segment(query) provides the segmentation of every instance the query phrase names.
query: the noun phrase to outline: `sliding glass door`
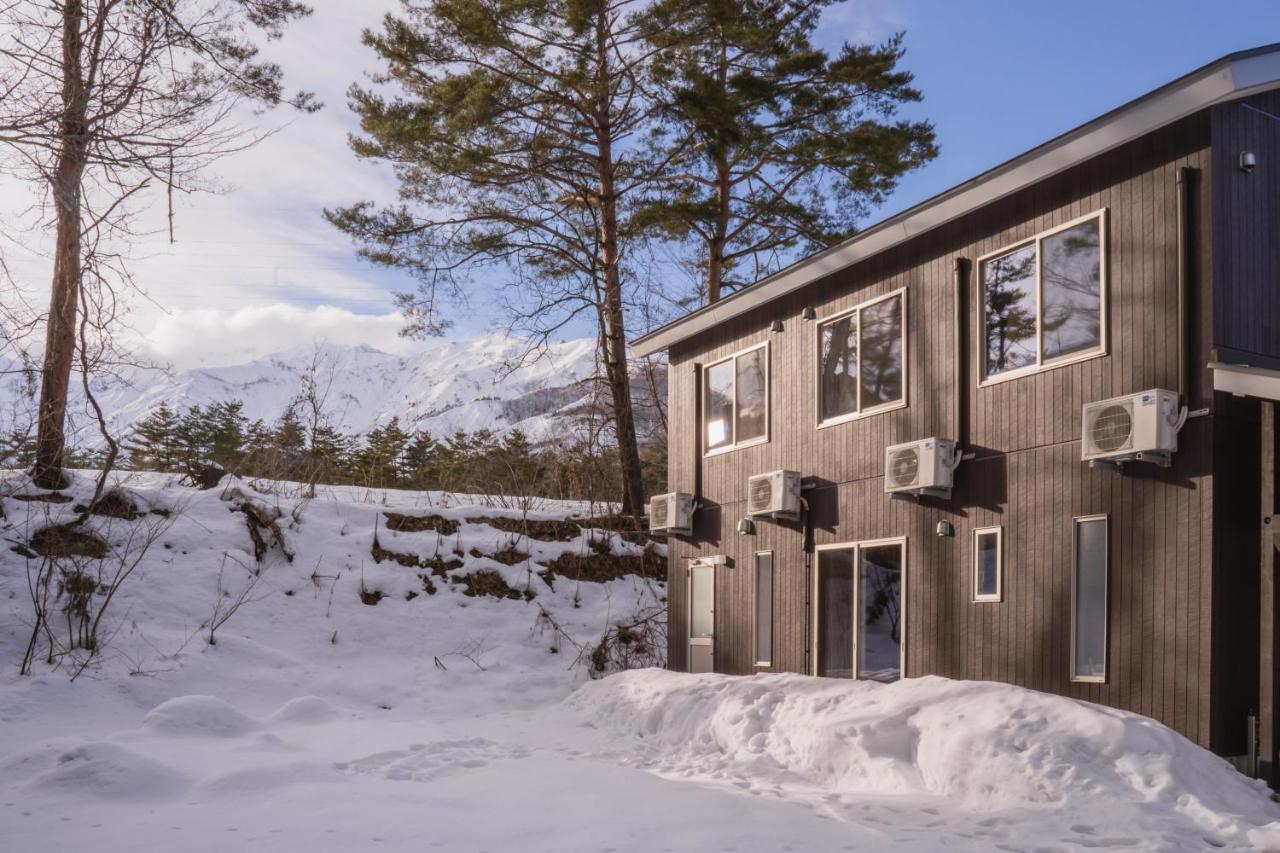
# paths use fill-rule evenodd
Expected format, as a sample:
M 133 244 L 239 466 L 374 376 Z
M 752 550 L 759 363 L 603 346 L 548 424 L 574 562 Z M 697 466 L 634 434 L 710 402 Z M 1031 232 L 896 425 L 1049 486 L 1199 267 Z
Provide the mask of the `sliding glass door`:
M 817 608 L 816 631 L 816 673 L 821 676 L 894 681 L 902 675 L 903 595 L 906 550 L 904 539 L 821 547 L 817 553 L 816 594 Z

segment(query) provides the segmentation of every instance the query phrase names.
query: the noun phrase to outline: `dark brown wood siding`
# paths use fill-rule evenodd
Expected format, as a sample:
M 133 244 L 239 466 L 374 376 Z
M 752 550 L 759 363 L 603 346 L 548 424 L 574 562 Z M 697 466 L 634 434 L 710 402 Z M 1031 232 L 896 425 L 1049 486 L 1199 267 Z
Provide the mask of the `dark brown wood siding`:
M 1212 122 L 1215 180 L 1213 195 L 1215 234 L 1215 277 L 1213 342 L 1222 361 L 1280 369 L 1280 92 L 1271 92 L 1213 107 Z M 1239 159 L 1242 152 L 1254 153 L 1258 164 L 1250 173 L 1239 169 Z
M 694 537 L 671 541 L 670 666 L 686 668 L 686 568 L 689 558 L 723 553 L 730 561 L 717 570 L 715 669 L 729 673 L 752 673 L 752 553 L 775 550 L 774 668 L 810 672 L 810 570 L 799 525 L 757 521 L 755 536 L 737 536 L 748 476 L 781 468 L 797 470 L 819 484 L 808 493 L 817 544 L 907 536 L 906 674 L 1001 680 L 1138 711 L 1164 721 L 1202 745 L 1210 742 L 1213 417 L 1188 422 L 1172 469 L 1136 464 L 1120 474 L 1080 463 L 1080 409 L 1085 402 L 1156 387 L 1176 389 L 1178 380 L 1177 180 L 1180 167 L 1197 168 L 1196 193 L 1210 192 L 1209 116 L 1204 112 L 813 284 L 674 347 L 671 353 L 669 487 L 693 492 L 701 464 L 701 509 Z M 1104 207 L 1108 210 L 1109 354 L 987 387 L 978 387 L 970 365 L 965 421 L 975 459 L 961 466 L 952 500 L 892 501 L 883 493 L 883 453 L 889 444 L 932 436 L 959 435 L 954 374 L 956 354 L 954 260 L 979 257 Z M 816 427 L 816 323 L 801 318 L 803 308 L 813 306 L 819 318 L 903 287 L 908 309 L 908 407 L 822 429 Z M 770 342 L 770 440 L 765 444 L 698 459 L 694 367 L 763 340 Z M 1110 671 L 1106 684 L 1073 683 L 1069 677 L 1072 518 L 1100 512 L 1110 516 Z M 1004 526 L 1004 595 L 1001 603 L 972 604 L 972 529 L 997 524 Z M 1208 358 L 1209 205 L 1196 208 L 1194 363 L 1202 368 Z M 973 264 L 967 277 L 969 340 L 978 342 Z M 1197 369 L 1193 407 L 1209 405 L 1208 379 Z M 942 519 L 955 526 L 952 538 L 934 534 Z

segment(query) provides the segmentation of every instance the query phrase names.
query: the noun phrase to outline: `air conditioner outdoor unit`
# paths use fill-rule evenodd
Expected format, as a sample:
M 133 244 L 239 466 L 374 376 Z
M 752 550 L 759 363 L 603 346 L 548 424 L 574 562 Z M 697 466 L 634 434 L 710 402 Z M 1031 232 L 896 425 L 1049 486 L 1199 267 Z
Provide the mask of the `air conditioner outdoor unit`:
M 747 511 L 749 516 L 760 516 L 790 518 L 798 518 L 801 504 L 801 477 L 798 471 L 779 470 L 764 474 L 753 476 L 748 479 L 748 488 Z
M 649 530 L 654 533 L 671 534 L 688 534 L 692 532 L 693 498 L 692 494 L 676 492 L 654 496 L 649 501 Z
M 1167 467 L 1177 449 L 1177 437 L 1185 416 L 1179 409 L 1178 394 L 1161 388 L 1086 404 L 1083 408 L 1082 461 L 1116 463 L 1128 461 L 1149 461 Z
M 891 494 L 914 495 L 924 494 L 941 497 L 949 497 L 953 485 L 954 471 L 960 460 L 960 454 L 953 440 L 932 437 L 887 447 L 885 453 L 885 492 Z

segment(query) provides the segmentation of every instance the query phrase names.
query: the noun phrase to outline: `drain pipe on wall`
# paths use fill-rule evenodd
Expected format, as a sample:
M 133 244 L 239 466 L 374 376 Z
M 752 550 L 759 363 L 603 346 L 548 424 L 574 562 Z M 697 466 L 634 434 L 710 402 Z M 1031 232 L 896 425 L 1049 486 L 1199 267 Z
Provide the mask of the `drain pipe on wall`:
M 701 363 L 696 362 L 692 364 L 693 374 L 693 392 L 695 397 L 693 406 L 694 424 L 693 460 L 694 476 L 692 489 L 693 509 L 695 515 L 702 496 L 702 444 L 703 440 L 702 407 L 703 396 L 701 386 L 701 381 L 703 372 Z
M 811 658 L 813 641 L 813 579 L 814 531 L 810 501 L 801 496 L 802 543 L 805 591 L 804 622 L 805 639 L 804 644 L 804 671 L 805 675 L 816 674 L 816 669 Z M 803 479 L 801 486 L 802 495 L 806 489 Z M 814 485 L 811 480 L 809 487 L 811 491 Z
M 969 263 L 966 258 L 958 257 L 953 261 L 954 301 L 955 309 L 954 324 L 955 346 L 954 383 L 955 395 L 956 443 L 961 452 L 967 451 L 969 443 L 968 394 L 968 275 Z

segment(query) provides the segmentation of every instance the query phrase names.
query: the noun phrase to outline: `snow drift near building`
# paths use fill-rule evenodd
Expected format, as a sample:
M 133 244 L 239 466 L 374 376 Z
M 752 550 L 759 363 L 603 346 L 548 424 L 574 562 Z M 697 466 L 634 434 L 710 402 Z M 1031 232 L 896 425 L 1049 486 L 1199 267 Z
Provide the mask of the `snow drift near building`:
M 1193 832 L 1207 845 L 1241 844 L 1280 848 L 1280 813 L 1263 783 L 1245 778 L 1226 762 L 1155 721 L 1136 714 L 1004 684 L 923 677 L 891 683 L 818 679 L 788 674 L 736 677 L 716 675 L 694 676 L 651 670 L 625 673 L 582 687 L 567 702 L 580 719 L 604 730 L 642 766 L 669 777 L 706 779 L 758 793 L 781 788 L 825 796 L 896 795 L 908 798 L 942 798 L 968 809 L 992 813 L 1038 805 L 1082 816 L 1076 830 L 1125 835 L 1135 830 L 1135 817 L 1174 838 Z

